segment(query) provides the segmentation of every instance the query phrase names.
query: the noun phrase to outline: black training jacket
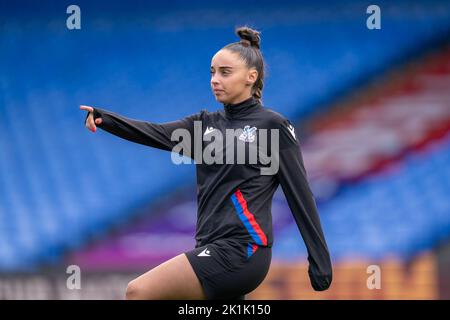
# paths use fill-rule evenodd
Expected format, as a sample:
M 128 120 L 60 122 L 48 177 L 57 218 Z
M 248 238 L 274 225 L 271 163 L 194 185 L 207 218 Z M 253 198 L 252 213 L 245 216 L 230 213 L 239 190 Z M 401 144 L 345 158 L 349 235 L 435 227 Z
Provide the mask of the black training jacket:
M 156 148 L 171 151 L 179 158 L 187 160 L 195 159 L 197 176 L 198 204 L 196 235 L 196 247 L 202 246 L 218 239 L 227 238 L 236 239 L 248 243 L 249 250 L 254 250 L 256 246 L 272 246 L 273 241 L 271 208 L 273 195 L 280 184 L 308 251 L 309 275 L 313 288 L 318 291 L 325 290 L 330 286 L 332 279 L 332 267 L 329 253 L 314 198 L 309 186 L 298 139 L 290 122 L 280 114 L 262 106 L 257 99 L 252 97 L 237 104 L 225 104 L 223 109 L 215 112 L 202 111 L 179 120 L 160 124 L 127 118 L 104 109 L 94 108 L 94 119 L 102 118 L 102 123 L 98 127 L 126 140 Z M 223 161 L 210 162 L 196 156 L 205 151 Z M 261 162 L 264 157 L 267 161 L 272 153 L 273 172 L 269 174 L 262 174 L 261 169 L 270 167 L 270 164 Z M 173 139 L 172 134 L 177 129 L 184 129 L 183 133 L 189 133 L 191 137 Z M 245 149 L 245 163 L 236 163 L 239 145 Z M 262 152 L 256 163 L 250 161 L 250 152 L 255 150 L 256 145 L 256 150 Z M 267 148 L 261 147 L 263 140 L 258 138 L 263 129 L 267 130 Z M 227 129 L 235 129 L 233 138 L 227 139 Z M 278 139 L 271 139 L 271 130 L 278 132 Z M 221 143 L 222 148 L 211 148 L 214 141 Z M 229 150 L 234 150 L 234 154 L 226 158 Z M 276 140 L 278 144 L 278 153 L 274 145 Z M 181 149 L 174 151 L 175 146 Z M 180 153 L 186 157 L 181 158 Z

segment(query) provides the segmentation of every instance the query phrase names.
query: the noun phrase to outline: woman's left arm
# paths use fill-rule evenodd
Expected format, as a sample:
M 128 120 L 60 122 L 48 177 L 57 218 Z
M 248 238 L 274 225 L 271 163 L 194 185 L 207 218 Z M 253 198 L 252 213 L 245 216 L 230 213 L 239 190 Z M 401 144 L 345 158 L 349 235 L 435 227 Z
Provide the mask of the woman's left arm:
M 298 139 L 295 135 L 294 128 L 288 120 L 284 120 L 279 127 L 279 163 L 278 178 L 297 225 L 307 248 L 308 254 L 309 267 L 308 272 L 312 286 L 317 291 L 327 290 L 332 281 L 332 266 L 329 252 L 325 238 L 323 233 L 317 208 L 314 197 L 307 180 L 307 175 L 304 165 Z

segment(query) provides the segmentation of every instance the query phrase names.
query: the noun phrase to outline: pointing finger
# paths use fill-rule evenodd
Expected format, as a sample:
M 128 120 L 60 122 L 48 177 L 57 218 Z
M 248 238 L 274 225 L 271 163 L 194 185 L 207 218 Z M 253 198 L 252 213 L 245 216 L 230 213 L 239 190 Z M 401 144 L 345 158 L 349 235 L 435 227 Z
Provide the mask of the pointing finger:
M 85 110 L 89 112 L 93 112 L 93 108 L 89 106 L 80 105 L 80 109 L 83 110 Z

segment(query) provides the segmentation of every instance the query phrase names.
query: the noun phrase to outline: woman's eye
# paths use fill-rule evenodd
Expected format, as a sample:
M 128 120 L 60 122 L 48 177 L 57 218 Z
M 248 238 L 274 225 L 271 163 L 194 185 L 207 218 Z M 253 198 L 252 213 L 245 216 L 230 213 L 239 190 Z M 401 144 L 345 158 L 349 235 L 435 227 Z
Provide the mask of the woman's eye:
M 229 71 L 222 71 L 221 74 L 225 76 L 231 74 L 231 72 Z M 211 70 L 210 73 L 212 75 L 216 72 Z

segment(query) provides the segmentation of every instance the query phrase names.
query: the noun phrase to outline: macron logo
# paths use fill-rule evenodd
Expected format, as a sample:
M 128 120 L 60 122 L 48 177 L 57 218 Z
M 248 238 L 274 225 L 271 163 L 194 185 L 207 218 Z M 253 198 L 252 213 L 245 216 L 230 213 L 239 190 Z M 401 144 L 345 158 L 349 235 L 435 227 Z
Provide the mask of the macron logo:
M 287 127 L 289 131 L 293 137 L 295 139 L 296 139 L 295 130 L 293 126 L 292 125 L 288 125 Z
M 205 250 L 203 250 L 200 254 L 199 252 L 198 256 L 202 257 L 200 256 L 205 256 L 209 257 L 210 256 L 210 252 L 206 247 Z
M 216 130 L 215 128 L 211 127 L 207 127 L 204 133 L 204 136 Z

